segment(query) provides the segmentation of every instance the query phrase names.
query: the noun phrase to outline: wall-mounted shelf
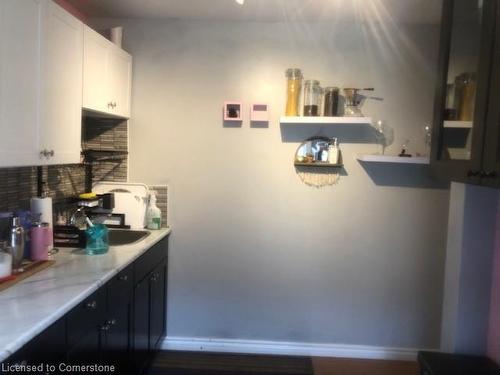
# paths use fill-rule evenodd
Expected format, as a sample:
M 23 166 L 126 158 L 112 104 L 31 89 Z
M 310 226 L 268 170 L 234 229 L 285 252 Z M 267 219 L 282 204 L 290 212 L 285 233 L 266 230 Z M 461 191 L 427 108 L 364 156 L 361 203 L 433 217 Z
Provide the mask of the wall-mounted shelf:
M 345 165 L 343 164 L 333 164 L 322 162 L 303 163 L 301 162 L 294 162 L 294 165 L 297 167 L 312 167 L 317 168 L 315 167 L 326 168 L 341 168 Z
M 471 121 L 444 121 L 443 126 L 444 128 L 451 129 L 471 129 L 473 124 L 473 122 Z
M 122 150 L 90 149 L 81 150 L 83 154 L 87 161 L 100 161 L 121 160 L 126 159 L 128 155 L 128 151 Z
M 372 119 L 369 117 L 311 117 L 299 116 L 301 117 L 291 117 L 283 116 L 279 119 L 281 124 L 290 125 L 302 125 L 306 124 L 310 125 L 333 126 L 337 125 L 358 124 L 370 125 L 372 123 Z
M 372 155 L 366 154 L 364 155 L 357 155 L 357 160 L 363 162 L 387 163 L 413 164 L 429 165 L 430 161 L 428 157 L 401 157 L 397 156 L 377 155 Z

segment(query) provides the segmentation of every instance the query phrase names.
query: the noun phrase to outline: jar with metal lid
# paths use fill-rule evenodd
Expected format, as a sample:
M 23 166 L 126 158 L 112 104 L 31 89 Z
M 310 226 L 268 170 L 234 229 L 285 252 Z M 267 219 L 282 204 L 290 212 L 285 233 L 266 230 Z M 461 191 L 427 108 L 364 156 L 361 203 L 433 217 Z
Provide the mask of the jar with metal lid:
M 285 116 L 299 116 L 299 107 L 300 97 L 302 86 L 302 81 L 303 77 L 300 69 L 293 68 L 286 70 L 287 84 L 287 98 Z
M 304 110 L 303 116 L 320 116 L 320 108 L 322 97 L 323 90 L 320 86 L 320 82 L 316 80 L 306 80 L 304 86 Z
M 324 90 L 324 110 L 323 115 L 328 117 L 333 116 L 337 116 L 338 114 L 339 92 L 339 88 L 335 87 L 326 87 Z
M 460 121 L 473 121 L 474 115 L 474 111 L 476 91 L 476 77 L 474 73 L 464 73 L 456 77 L 455 82 L 455 104 L 457 108 L 457 119 Z

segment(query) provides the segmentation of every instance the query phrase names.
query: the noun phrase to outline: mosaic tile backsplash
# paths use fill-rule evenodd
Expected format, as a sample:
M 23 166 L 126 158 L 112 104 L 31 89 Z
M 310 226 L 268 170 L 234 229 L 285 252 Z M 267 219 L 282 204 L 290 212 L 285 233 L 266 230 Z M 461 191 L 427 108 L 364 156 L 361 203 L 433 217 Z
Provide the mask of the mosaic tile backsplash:
M 128 178 L 128 134 L 127 121 L 84 117 L 82 127 L 82 150 L 92 150 L 92 183 L 100 181 L 107 181 L 126 182 Z M 83 164 L 48 166 L 42 167 L 42 179 L 47 182 L 49 194 L 53 199 L 54 205 L 54 216 L 60 212 L 64 214 L 70 209 L 75 208 L 68 205 L 67 198 L 72 197 L 86 191 L 86 184 L 88 168 Z M 37 167 L 23 167 L 21 168 L 0 168 L 0 211 L 13 211 L 17 209 L 29 209 L 30 198 L 37 195 Z M 162 212 L 162 222 L 166 227 L 167 221 L 167 185 L 156 185 L 151 188 L 157 192 L 157 204 Z M 119 151 L 118 155 L 108 151 Z

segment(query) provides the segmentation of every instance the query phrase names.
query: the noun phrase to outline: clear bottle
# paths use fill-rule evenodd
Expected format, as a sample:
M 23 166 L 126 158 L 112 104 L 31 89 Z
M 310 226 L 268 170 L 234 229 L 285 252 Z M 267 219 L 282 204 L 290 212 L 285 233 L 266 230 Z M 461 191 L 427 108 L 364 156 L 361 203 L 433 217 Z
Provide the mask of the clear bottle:
M 339 164 L 340 158 L 340 151 L 337 138 L 333 138 L 329 146 L 328 151 L 328 160 L 329 164 Z
M 161 211 L 156 205 L 156 193 L 157 192 L 153 191 L 150 194 L 150 199 L 148 207 L 146 212 L 146 216 L 147 228 L 152 230 L 156 230 L 161 228 Z
M 300 69 L 292 68 L 286 71 L 287 83 L 287 98 L 285 116 L 299 116 L 299 106 L 303 75 Z
M 322 93 L 323 91 L 320 86 L 320 82 L 316 80 L 306 80 L 304 86 L 304 105 L 303 116 L 320 116 L 320 108 L 322 97 Z

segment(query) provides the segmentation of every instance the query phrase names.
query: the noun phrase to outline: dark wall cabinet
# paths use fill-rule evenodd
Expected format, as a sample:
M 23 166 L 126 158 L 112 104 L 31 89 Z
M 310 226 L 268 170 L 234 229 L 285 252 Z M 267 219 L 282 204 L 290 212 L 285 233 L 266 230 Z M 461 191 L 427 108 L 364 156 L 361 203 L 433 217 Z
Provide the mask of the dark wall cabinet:
M 146 252 L 138 259 L 111 279 L 107 284 L 99 289 L 75 307 L 64 317 L 47 329 L 4 362 L 11 364 L 58 364 L 62 362 L 70 364 L 97 364 L 114 365 L 117 369 L 114 373 L 125 374 L 140 374 L 146 370 L 152 357 L 166 333 L 166 307 L 168 252 L 168 238 L 164 238 Z
M 447 180 L 496 187 L 500 187 L 500 0 L 443 0 L 443 8 L 438 81 L 435 98 L 435 106 L 431 160 L 431 169 L 436 177 Z

